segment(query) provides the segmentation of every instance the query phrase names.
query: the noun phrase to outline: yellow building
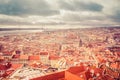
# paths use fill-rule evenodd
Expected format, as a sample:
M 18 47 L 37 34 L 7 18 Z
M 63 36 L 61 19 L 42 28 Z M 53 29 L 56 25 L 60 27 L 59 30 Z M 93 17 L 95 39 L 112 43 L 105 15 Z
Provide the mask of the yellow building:
M 40 61 L 44 64 L 50 64 L 49 61 L 49 53 L 47 52 L 40 52 Z

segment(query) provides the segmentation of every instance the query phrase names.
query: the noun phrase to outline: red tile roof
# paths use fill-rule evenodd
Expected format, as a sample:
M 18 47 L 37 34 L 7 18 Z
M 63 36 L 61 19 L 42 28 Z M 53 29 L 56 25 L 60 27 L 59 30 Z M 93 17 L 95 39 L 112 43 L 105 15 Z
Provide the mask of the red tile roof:
M 40 60 L 40 56 L 38 55 L 31 55 L 30 57 L 29 55 L 29 60 Z
M 65 71 L 65 79 L 70 80 L 86 80 L 83 78 L 78 76 L 67 71 Z
M 9 62 L 0 62 L 0 70 L 6 70 L 10 68 L 11 67 L 11 63 Z
M 85 71 L 85 68 L 82 64 L 81 66 L 77 66 L 71 67 L 66 71 L 68 71 L 74 74 L 79 73 Z
M 110 66 L 112 69 L 118 69 L 120 65 L 119 62 L 115 62 L 117 63 L 111 63 Z
M 48 55 L 48 52 L 40 52 L 40 55 Z
M 20 55 L 20 59 L 28 59 L 28 55 Z
M 3 54 L 6 55 L 12 55 L 12 51 L 4 51 Z
M 2 56 L 0 56 L 0 60 L 4 60 L 4 57 Z
M 15 63 L 17 64 L 12 64 L 11 68 L 13 68 L 15 70 L 18 68 L 22 67 L 23 64 L 19 64 Z
M 61 57 L 55 55 L 51 55 L 49 58 L 49 60 L 57 60 Z
M 6 70 L 7 69 L 5 65 L 0 64 L 0 70 Z

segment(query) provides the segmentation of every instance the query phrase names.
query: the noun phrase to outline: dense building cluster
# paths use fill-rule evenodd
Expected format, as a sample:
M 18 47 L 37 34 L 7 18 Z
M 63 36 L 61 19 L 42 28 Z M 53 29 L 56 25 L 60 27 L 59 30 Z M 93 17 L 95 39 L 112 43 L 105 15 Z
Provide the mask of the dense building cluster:
M 76 29 L 56 30 L 39 32 L 31 33 L 24 33 L 20 34 L 20 33 L 6 35 L 1 35 L 0 38 L 0 79 L 7 80 L 30 80 L 28 79 L 35 80 L 119 80 L 120 78 L 120 28 L 89 28 L 87 29 Z

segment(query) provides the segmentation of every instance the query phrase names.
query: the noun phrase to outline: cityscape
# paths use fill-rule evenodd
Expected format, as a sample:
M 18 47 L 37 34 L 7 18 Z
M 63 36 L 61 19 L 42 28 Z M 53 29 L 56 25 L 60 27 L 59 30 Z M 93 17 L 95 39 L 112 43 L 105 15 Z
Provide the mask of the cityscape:
M 0 76 L 2 80 L 94 80 L 92 79 L 99 80 L 106 80 L 104 79 L 111 80 L 119 80 L 120 78 L 120 28 L 118 27 L 112 27 L 108 28 L 88 28 L 78 29 L 48 30 L 44 30 L 40 32 L 23 33 L 9 34 L 5 34 L 0 37 Z
M 120 80 L 120 0 L 0 0 L 0 80 Z

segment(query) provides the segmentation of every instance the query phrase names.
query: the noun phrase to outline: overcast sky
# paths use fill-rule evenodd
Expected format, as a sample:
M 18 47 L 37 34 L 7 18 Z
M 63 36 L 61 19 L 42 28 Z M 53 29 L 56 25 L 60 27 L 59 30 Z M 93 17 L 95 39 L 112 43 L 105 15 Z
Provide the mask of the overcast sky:
M 0 0 L 0 25 L 45 25 L 62 25 L 71 25 L 73 28 L 75 25 L 80 26 L 113 26 L 120 25 L 120 0 Z

